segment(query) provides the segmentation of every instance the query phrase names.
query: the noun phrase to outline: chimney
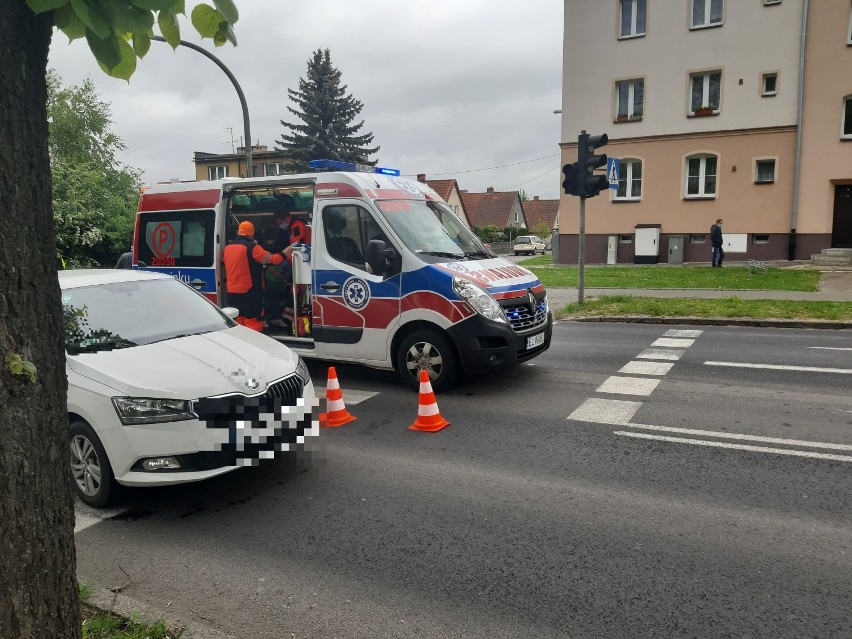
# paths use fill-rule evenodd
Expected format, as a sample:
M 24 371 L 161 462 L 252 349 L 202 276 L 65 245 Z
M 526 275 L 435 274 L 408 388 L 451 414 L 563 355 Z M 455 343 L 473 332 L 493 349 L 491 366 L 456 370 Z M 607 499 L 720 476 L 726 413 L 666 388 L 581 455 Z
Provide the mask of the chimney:
M 421 173 L 422 174 L 417 174 L 417 181 L 425 184 L 426 182 L 426 175 Z
M 486 193 L 494 193 L 494 189 L 493 187 L 489 187 L 486 189 Z
M 540 200 L 539 199 L 539 196 L 534 196 L 533 200 L 536 201 Z

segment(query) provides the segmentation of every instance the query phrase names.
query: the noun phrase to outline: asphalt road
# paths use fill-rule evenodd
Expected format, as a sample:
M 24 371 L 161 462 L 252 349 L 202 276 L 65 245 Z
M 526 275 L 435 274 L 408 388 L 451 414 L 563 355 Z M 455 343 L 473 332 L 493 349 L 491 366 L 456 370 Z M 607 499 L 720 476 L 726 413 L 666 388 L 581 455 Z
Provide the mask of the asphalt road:
M 439 409 L 453 425 L 434 435 L 407 431 L 417 411 L 417 397 L 388 374 L 351 366 L 337 366 L 347 405 L 358 421 L 323 433 L 320 451 L 194 485 L 131 492 L 115 517 L 93 524 L 76 534 L 79 577 L 177 615 L 242 638 L 356 637 L 852 637 L 852 334 L 848 331 L 679 327 L 699 334 L 668 333 L 679 326 L 558 323 L 551 351 L 524 367 L 471 381 L 438 397 Z M 322 386 L 326 368 L 312 364 L 314 379 Z

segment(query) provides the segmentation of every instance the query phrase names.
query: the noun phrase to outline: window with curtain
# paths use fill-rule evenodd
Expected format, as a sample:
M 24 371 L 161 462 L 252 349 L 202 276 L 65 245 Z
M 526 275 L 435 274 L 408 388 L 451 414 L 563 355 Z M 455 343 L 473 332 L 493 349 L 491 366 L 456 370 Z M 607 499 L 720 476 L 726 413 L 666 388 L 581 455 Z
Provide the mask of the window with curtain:
M 718 113 L 720 101 L 721 81 L 721 71 L 709 71 L 690 75 L 691 94 L 690 99 L 690 111 L 693 115 L 699 108 L 708 107 Z
M 624 38 L 629 37 L 633 37 L 645 34 L 646 20 L 647 0 L 620 0 L 620 37 Z
M 229 176 L 229 167 L 226 165 L 219 166 L 208 166 L 208 180 L 217 180 L 225 178 Z
M 766 159 L 764 160 L 757 160 L 755 173 L 756 177 L 755 181 L 758 183 L 771 183 L 775 181 L 775 159 Z
M 644 110 L 644 80 L 640 79 L 633 79 L 635 80 L 620 81 L 616 83 L 616 94 L 617 98 L 616 111 L 616 116 L 641 117 Z
M 614 196 L 614 200 L 637 200 L 641 199 L 642 176 L 642 164 L 641 160 L 635 159 L 622 159 L 620 162 L 618 187 Z
M 722 24 L 723 8 L 723 0 L 692 0 L 692 27 L 695 28 L 713 26 Z
M 715 197 L 717 182 L 717 156 L 713 155 L 696 155 L 687 158 L 686 163 L 686 197 Z

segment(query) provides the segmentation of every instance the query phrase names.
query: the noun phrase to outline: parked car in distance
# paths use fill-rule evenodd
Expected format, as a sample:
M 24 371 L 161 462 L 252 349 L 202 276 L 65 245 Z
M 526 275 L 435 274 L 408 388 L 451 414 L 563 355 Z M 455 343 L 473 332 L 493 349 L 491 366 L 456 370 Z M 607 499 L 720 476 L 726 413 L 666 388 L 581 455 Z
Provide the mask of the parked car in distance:
M 514 253 L 516 255 L 526 254 L 533 255 L 539 252 L 543 255 L 545 252 L 545 242 L 537 236 L 518 236 L 515 240 L 513 247 Z
M 295 450 L 308 437 L 318 435 L 318 423 L 313 418 L 314 390 L 308 370 L 299 356 L 277 341 L 235 323 L 236 309 L 220 309 L 187 285 L 172 276 L 128 270 L 67 270 L 59 273 L 65 335 L 71 481 L 76 494 L 88 505 L 101 508 L 109 503 L 120 486 L 157 486 L 200 480 L 219 475 L 287 450 Z

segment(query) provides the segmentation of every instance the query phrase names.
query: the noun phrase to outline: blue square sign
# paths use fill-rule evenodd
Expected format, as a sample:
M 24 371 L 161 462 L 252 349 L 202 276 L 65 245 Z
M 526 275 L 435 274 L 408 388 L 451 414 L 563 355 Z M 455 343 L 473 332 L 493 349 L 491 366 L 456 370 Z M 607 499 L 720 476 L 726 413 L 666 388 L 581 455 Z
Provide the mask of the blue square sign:
M 618 187 L 620 167 L 620 161 L 616 158 L 608 158 L 607 163 L 607 178 L 610 189 L 617 189 Z

